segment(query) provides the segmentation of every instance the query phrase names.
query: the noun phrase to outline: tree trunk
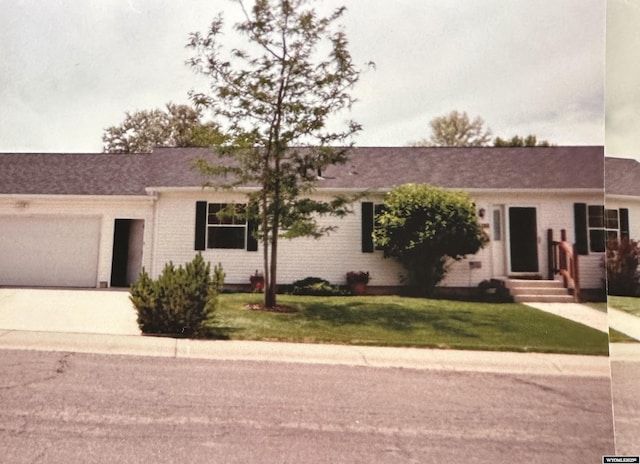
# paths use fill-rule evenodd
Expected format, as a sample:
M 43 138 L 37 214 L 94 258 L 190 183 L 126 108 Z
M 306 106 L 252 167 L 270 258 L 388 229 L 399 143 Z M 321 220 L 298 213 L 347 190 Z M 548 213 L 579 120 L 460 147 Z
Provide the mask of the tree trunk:
M 276 283 L 277 265 L 277 257 L 278 239 L 277 235 L 272 237 L 271 249 L 270 266 L 270 279 L 268 287 L 265 292 L 264 304 L 266 308 L 272 308 L 276 306 L 276 297 L 277 287 Z
M 264 276 L 263 303 L 265 307 L 270 307 L 271 300 L 269 297 L 271 290 L 273 280 L 270 273 L 269 258 L 269 250 L 270 246 L 268 220 L 267 212 L 268 202 L 268 189 L 263 181 L 261 200 L 262 241 L 263 245 L 263 256 Z M 264 172 L 268 172 L 269 166 L 269 158 L 270 149 L 263 154 L 263 168 Z M 271 304 L 274 305 L 275 301 Z
M 279 221 L 282 204 L 279 174 L 280 176 L 280 161 L 281 151 L 274 154 L 274 167 L 275 179 L 273 191 L 273 215 L 271 227 L 271 231 L 270 244 L 271 244 L 270 267 L 269 271 L 270 277 L 269 285 L 265 293 L 265 299 L 264 304 L 266 308 L 273 308 L 276 306 L 277 278 L 278 242 L 279 236 Z M 276 126 L 276 135 L 279 127 L 279 120 Z
M 265 307 L 272 308 L 276 306 L 277 278 L 277 266 L 278 246 L 279 214 L 277 207 L 274 213 L 271 235 L 270 239 L 271 243 L 270 267 L 269 271 L 270 277 L 269 287 L 265 294 Z

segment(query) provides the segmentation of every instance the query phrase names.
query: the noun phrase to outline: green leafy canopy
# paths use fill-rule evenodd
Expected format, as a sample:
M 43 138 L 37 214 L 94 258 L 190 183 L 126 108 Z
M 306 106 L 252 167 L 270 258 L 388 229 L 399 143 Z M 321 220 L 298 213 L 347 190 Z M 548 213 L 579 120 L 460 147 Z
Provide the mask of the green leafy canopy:
M 275 304 L 275 282 L 278 238 L 282 235 L 291 238 L 304 235 L 317 237 L 333 229 L 320 227 L 316 221 L 318 215 L 345 215 L 348 211 L 348 198 L 337 198 L 331 201 L 319 201 L 306 196 L 315 189 L 320 174 L 328 166 L 345 163 L 352 136 L 361 128 L 355 121 L 346 121 L 343 129 L 334 129 L 329 120 L 336 114 L 350 109 L 355 100 L 349 93 L 361 74 L 352 61 L 345 32 L 335 24 L 344 15 L 345 7 L 337 8 L 327 16 L 320 16 L 312 6 L 313 0 L 255 0 L 250 9 L 243 0 L 235 0 L 244 14 L 244 19 L 235 24 L 234 31 L 247 40 L 246 48 L 225 49 L 222 43 L 224 27 L 222 15 L 217 16 L 206 33 L 191 33 L 187 46 L 195 53 L 187 63 L 193 70 L 209 79 L 209 93 L 191 92 L 190 97 L 196 108 L 209 108 L 230 141 L 217 149 L 221 156 L 230 158 L 230 162 L 202 160 L 197 165 L 202 171 L 227 187 L 254 185 L 256 189 L 249 197 L 260 223 L 258 237 L 264 246 L 265 266 L 265 292 L 273 294 L 264 300 L 267 307 Z
M 423 184 L 406 184 L 393 190 L 386 196 L 383 210 L 376 218 L 379 225 L 374 232 L 374 239 L 377 245 L 383 249 L 386 257 L 393 257 L 399 260 L 407 270 L 409 284 L 415 287 L 421 293 L 429 293 L 437 283 L 441 281 L 446 273 L 446 266 L 449 259 L 458 260 L 469 254 L 474 254 L 487 243 L 487 238 L 477 221 L 475 207 L 465 192 L 451 191 Z

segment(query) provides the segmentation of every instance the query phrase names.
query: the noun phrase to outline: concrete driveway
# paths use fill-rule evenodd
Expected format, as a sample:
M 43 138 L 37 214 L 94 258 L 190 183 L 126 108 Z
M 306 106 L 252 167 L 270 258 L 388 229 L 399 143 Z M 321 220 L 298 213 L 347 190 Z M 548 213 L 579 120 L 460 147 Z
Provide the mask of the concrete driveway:
M 83 290 L 0 288 L 0 329 L 44 332 L 87 333 L 118 335 L 137 335 L 141 333 L 136 322 L 137 314 L 129 299 L 129 293 L 125 290 Z

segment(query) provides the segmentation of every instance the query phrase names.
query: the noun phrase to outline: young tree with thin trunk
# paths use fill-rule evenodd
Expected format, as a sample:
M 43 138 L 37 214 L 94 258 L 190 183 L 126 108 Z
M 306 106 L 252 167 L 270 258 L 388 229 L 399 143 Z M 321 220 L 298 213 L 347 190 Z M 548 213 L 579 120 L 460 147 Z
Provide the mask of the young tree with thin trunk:
M 318 174 L 329 165 L 346 163 L 351 138 L 361 127 L 355 122 L 347 121 L 342 129 L 329 128 L 327 124 L 331 115 L 350 108 L 354 101 L 349 92 L 360 76 L 352 61 L 345 33 L 335 24 L 345 13 L 344 6 L 323 17 L 310 6 L 312 0 L 256 0 L 250 9 L 243 0 L 235 0 L 245 17 L 233 29 L 247 40 L 246 49 L 235 48 L 225 51 L 221 43 L 223 36 L 223 21 L 221 15 L 213 20 L 207 33 L 191 33 L 187 46 L 194 51 L 194 56 L 187 63 L 194 70 L 210 79 L 210 93 L 191 92 L 190 97 L 196 106 L 210 109 L 231 141 L 216 150 L 220 156 L 229 158 L 224 162 L 200 159 L 199 166 L 204 173 L 219 177 L 227 187 L 254 185 L 258 190 L 249 195 L 249 212 L 260 224 L 257 235 L 263 247 L 264 269 L 264 303 L 266 307 L 275 307 L 279 239 L 306 236 L 319 237 L 333 228 L 320 226 L 315 219 L 320 215 L 343 215 L 348 213 L 348 200 L 342 197 L 323 202 L 308 197 L 318 182 Z

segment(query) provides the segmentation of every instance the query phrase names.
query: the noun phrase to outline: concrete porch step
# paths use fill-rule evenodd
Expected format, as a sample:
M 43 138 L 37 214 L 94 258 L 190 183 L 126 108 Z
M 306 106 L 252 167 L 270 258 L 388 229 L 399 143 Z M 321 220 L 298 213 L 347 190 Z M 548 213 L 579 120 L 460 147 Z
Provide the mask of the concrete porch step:
M 507 279 L 504 284 L 509 288 L 564 288 L 562 282 L 558 280 L 535 280 L 513 279 Z
M 557 303 L 569 303 L 574 302 L 574 298 L 564 286 L 561 281 L 553 280 L 536 280 L 514 279 L 506 279 L 504 284 L 508 289 L 515 302 L 534 302 Z
M 567 295 L 568 293 L 566 288 L 562 287 L 557 288 L 555 287 L 547 287 L 549 288 L 541 287 L 514 287 L 509 289 L 511 294 L 514 296 L 517 295 L 534 294 L 553 295 Z
M 535 303 L 533 302 L 542 303 L 573 303 L 574 299 L 572 295 L 567 294 L 563 295 L 552 295 L 530 294 L 525 294 L 521 295 L 513 295 L 514 301 L 520 303 Z

